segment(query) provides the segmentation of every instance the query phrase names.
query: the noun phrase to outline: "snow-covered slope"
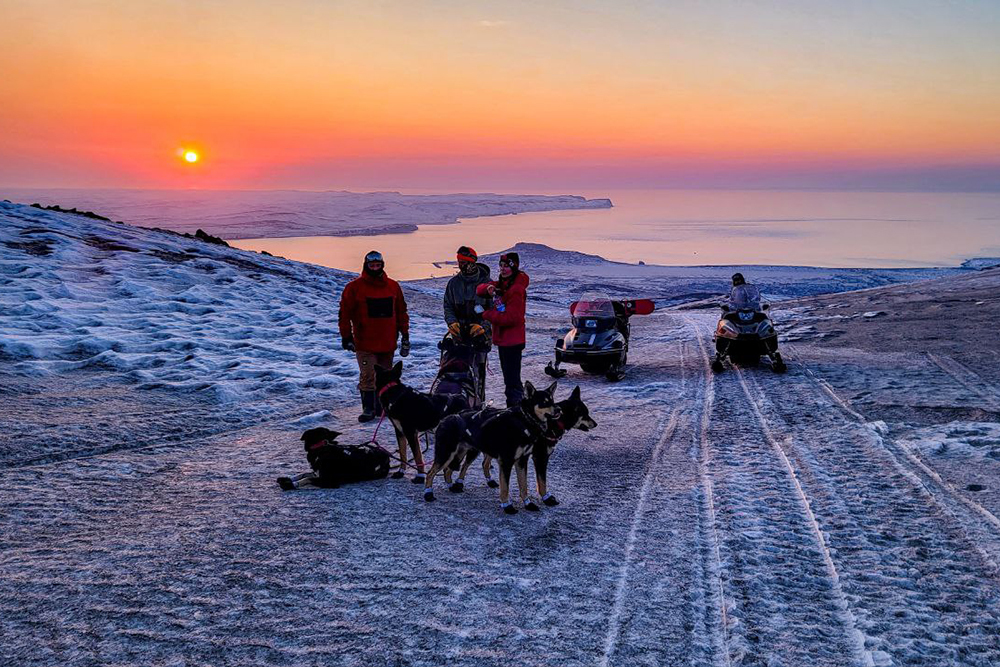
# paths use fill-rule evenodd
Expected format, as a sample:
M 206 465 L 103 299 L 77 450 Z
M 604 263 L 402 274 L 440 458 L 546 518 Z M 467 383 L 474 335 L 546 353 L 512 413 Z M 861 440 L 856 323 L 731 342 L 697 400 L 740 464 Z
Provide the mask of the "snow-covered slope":
M 431 505 L 409 481 L 382 480 L 327 491 L 282 493 L 273 478 L 305 468 L 299 433 L 317 423 L 345 432 L 347 443 L 371 439 L 373 425 L 356 426 L 355 362 L 335 345 L 336 298 L 349 275 L 122 225 L 4 204 L 0 216 L 0 664 L 85 666 L 134 664 L 419 666 L 590 665 L 984 666 L 1000 663 L 1000 430 L 1000 376 L 974 359 L 1000 358 L 994 344 L 968 337 L 973 327 L 938 328 L 893 350 L 879 349 L 879 337 L 853 333 L 890 325 L 901 312 L 913 323 L 962 317 L 1000 289 L 1000 271 L 968 272 L 907 285 L 799 299 L 791 312 L 775 305 L 779 326 L 839 327 L 840 336 L 803 336 L 785 347 L 790 372 L 779 377 L 764 366 L 712 374 L 709 367 L 715 312 L 663 310 L 633 320 L 629 372 L 619 384 L 570 368 L 557 396 L 579 384 L 598 429 L 567 434 L 555 450 L 548 480 L 561 505 L 507 517 L 477 470 L 469 476 L 464 494 L 440 493 Z M 540 386 L 555 334 L 567 326 L 566 303 L 586 284 L 675 298 L 691 281 L 714 294 L 724 290 L 731 267 L 634 277 L 590 275 L 602 262 L 526 248 L 525 267 L 533 276 L 523 377 Z M 415 347 L 403 378 L 425 389 L 437 365 L 441 280 L 406 285 Z M 501 397 L 501 381 L 491 365 L 487 397 Z M 796 294 L 795 269 L 783 269 L 782 289 Z M 837 310 L 859 317 L 825 320 Z M 845 285 L 827 271 L 826 285 Z M 970 284 L 982 295 L 966 301 Z
M 180 235 L 0 202 L 0 375 L 5 383 L 58 382 L 62 378 L 80 378 L 72 371 L 95 372 L 149 396 L 227 405 L 232 412 L 251 411 L 256 420 L 294 410 L 305 392 L 320 402 L 343 402 L 354 397 L 357 369 L 353 355 L 340 350 L 336 316 L 340 293 L 351 274 L 202 242 Z M 79 449 L 79 441 L 52 440 L 32 447 L 31 458 L 45 451 L 57 455 Z M 437 324 L 416 314 L 413 323 L 415 341 L 430 340 L 421 330 Z M 432 353 L 418 341 L 413 358 Z M 19 458 L 8 450 L 4 457 Z

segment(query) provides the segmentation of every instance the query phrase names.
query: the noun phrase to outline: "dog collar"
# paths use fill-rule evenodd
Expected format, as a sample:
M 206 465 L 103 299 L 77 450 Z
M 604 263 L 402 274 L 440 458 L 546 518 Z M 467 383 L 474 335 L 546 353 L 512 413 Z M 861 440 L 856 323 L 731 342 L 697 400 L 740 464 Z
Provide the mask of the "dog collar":
M 387 384 L 378 392 L 378 396 L 380 397 L 389 389 L 395 386 L 399 386 L 399 383 L 395 381 L 392 381 Z
M 327 440 L 324 439 L 313 444 L 308 447 L 309 450 L 313 450 L 327 445 Z

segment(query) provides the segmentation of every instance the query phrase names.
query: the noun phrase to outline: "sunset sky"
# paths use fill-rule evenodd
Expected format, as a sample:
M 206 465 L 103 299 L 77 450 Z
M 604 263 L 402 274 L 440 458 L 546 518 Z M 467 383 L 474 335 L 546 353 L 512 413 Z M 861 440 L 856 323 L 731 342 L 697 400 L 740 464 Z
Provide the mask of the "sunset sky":
M 695 2 L 540 2 L 265 0 L 118 0 L 0 0 L 0 187 L 390 188 L 527 189 L 625 187 L 900 187 L 906 189 L 1000 189 L 1000 2 Z M 200 153 L 196 163 L 183 159 L 185 149 Z

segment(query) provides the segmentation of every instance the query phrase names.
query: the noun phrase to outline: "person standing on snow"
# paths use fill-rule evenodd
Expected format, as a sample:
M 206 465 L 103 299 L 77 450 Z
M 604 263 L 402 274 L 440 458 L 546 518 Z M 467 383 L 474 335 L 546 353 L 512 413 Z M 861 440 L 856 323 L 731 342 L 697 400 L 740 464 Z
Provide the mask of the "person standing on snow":
M 444 317 L 450 335 L 457 341 L 462 341 L 463 328 L 473 340 L 480 336 L 489 337 L 491 324 L 483 319 L 482 312 L 490 303 L 489 297 L 477 296 L 477 290 L 480 285 L 490 282 L 490 270 L 488 266 L 478 262 L 478 256 L 475 250 L 467 246 L 461 246 L 456 253 L 460 272 L 450 279 L 446 288 L 443 303 Z M 477 368 L 479 376 L 480 399 L 485 400 L 486 367 L 488 351 L 488 342 L 485 351 L 477 354 Z
M 523 398 L 523 385 L 521 379 L 521 365 L 525 342 L 526 291 L 529 283 L 528 275 L 519 269 L 519 255 L 513 251 L 500 256 L 499 280 L 478 286 L 477 295 L 492 298 L 492 307 L 483 313 L 483 318 L 492 325 L 492 337 L 497 349 L 505 385 L 506 405 L 512 407 L 518 406 Z
M 358 388 L 361 396 L 362 412 L 358 418 L 358 422 L 367 422 L 382 414 L 382 407 L 375 394 L 375 365 L 391 369 L 398 338 L 400 355 L 405 358 L 410 352 L 409 331 L 409 320 L 405 301 L 400 285 L 385 274 L 383 256 L 374 249 L 365 256 L 361 275 L 347 284 L 341 296 L 338 320 L 342 347 L 356 355 L 360 373 Z

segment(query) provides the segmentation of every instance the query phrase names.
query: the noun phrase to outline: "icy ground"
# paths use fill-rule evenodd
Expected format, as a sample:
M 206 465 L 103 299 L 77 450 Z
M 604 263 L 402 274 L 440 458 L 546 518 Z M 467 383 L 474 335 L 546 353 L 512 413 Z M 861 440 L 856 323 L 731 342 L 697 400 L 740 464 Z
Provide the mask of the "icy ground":
M 1000 270 L 971 270 L 933 280 L 817 297 L 788 271 L 769 290 L 798 300 L 774 307 L 779 328 L 800 331 L 785 343 L 790 373 L 776 377 L 764 366 L 711 375 L 708 365 L 715 311 L 663 309 L 634 321 L 630 373 L 618 385 L 571 370 L 558 395 L 579 384 L 599 428 L 567 436 L 555 452 L 549 482 L 562 505 L 508 518 L 477 471 L 461 496 L 438 487 L 438 503 L 425 504 L 413 484 L 388 480 L 329 491 L 281 493 L 273 477 L 304 469 L 298 434 L 309 425 L 331 425 L 358 442 L 372 433 L 355 425 L 354 362 L 335 345 L 336 296 L 350 275 L 141 229 L 0 204 L 0 664 L 21 665 L 994 665 L 1000 663 L 1000 379 L 997 344 L 980 331 L 978 309 L 995 314 Z M 553 337 L 567 325 L 565 305 L 582 286 L 671 301 L 671 289 L 707 293 L 730 269 L 690 269 L 687 275 L 607 276 L 550 255 L 534 275 L 525 378 L 541 385 Z M 404 379 L 425 388 L 436 369 L 441 280 L 407 285 L 415 344 Z M 502 395 L 495 370 L 488 395 Z

